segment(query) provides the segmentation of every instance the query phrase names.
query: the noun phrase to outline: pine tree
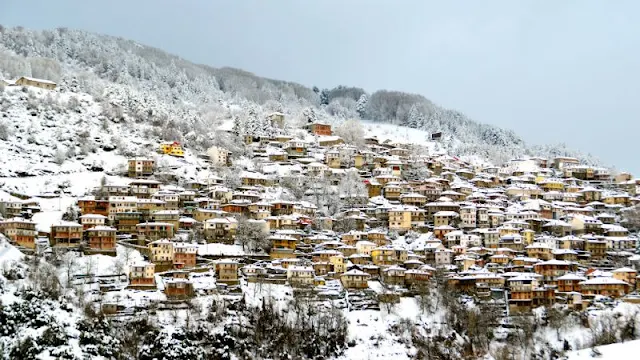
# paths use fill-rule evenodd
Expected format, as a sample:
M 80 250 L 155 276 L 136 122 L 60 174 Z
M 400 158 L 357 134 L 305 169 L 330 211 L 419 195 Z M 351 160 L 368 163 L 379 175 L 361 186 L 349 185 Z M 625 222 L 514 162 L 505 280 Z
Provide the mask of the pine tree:
M 406 126 L 413 128 L 417 128 L 422 125 L 423 121 L 423 117 L 421 113 L 419 112 L 415 104 L 410 108 L 410 110 L 408 114 L 406 122 Z
M 320 104 L 323 105 L 328 105 L 329 103 L 329 90 L 327 89 L 323 89 L 320 94 Z
M 243 129 L 240 118 L 237 116 L 235 116 L 233 120 L 233 125 L 232 132 L 237 135 L 242 135 Z
M 368 101 L 367 95 L 366 94 L 362 94 L 358 100 L 356 104 L 356 111 L 359 115 L 361 119 L 365 117 L 366 108 Z

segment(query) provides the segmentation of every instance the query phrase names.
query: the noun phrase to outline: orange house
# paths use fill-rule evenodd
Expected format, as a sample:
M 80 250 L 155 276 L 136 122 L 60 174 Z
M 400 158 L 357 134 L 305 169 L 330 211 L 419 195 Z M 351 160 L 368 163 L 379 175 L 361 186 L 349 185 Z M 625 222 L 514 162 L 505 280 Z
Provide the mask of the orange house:
M 307 126 L 307 127 L 312 134 L 318 135 L 331 136 L 332 134 L 332 130 L 331 125 L 319 123 L 312 123 L 308 125 Z
M 91 214 L 97 214 L 105 216 L 105 217 L 109 215 L 109 200 L 97 200 L 92 197 L 88 197 L 84 198 L 78 200 L 78 206 L 80 209 L 82 215 Z

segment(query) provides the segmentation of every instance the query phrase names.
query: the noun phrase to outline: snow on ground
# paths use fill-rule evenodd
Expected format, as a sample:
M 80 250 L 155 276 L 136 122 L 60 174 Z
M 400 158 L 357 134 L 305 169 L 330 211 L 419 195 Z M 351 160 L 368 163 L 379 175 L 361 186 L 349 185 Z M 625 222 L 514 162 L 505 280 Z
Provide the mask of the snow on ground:
M 597 347 L 597 350 L 602 356 L 592 356 L 592 348 L 568 352 L 567 356 L 567 360 L 590 360 L 594 359 L 603 360 L 613 360 L 636 359 L 640 356 L 638 353 L 640 350 L 640 339 L 623 343 L 618 343 Z
M 406 319 L 423 327 L 432 329 L 440 327 L 444 316 L 441 311 L 421 313 L 417 300 L 412 297 L 401 297 L 400 302 L 393 307 L 389 313 L 382 307 L 380 311 L 374 310 L 367 310 L 345 311 L 345 315 L 349 321 L 349 340 L 355 340 L 356 346 L 347 348 L 345 352 L 339 359 L 350 360 L 387 359 L 411 359 L 413 354 L 406 346 L 398 342 L 397 336 L 389 330 L 392 325 L 396 324 L 402 319 Z
M 387 139 L 396 142 L 408 144 L 410 143 L 417 144 L 427 147 L 430 152 L 435 152 L 436 147 L 436 143 L 430 140 L 431 133 L 427 131 L 386 123 L 380 123 L 369 120 L 361 120 L 361 122 L 365 131 L 365 136 L 370 137 L 375 136 L 381 142 Z
M 240 245 L 230 245 L 219 243 L 210 243 L 208 244 L 203 244 L 199 245 L 197 254 L 200 256 L 208 256 L 206 255 L 215 256 L 243 256 L 245 253 Z
M 0 178 L 0 187 L 5 191 L 9 191 L 28 196 L 34 197 L 46 194 L 51 194 L 62 189 L 69 196 L 74 196 L 79 197 L 84 195 L 94 188 L 100 185 L 100 181 L 105 174 L 101 172 L 89 172 L 85 171 L 81 173 L 38 176 L 21 178 L 9 177 Z M 106 176 L 108 183 L 111 183 L 123 178 L 115 176 Z
M 129 266 L 133 264 L 144 260 L 143 256 L 136 250 L 119 245 L 116 245 L 116 256 L 112 256 L 97 254 L 81 256 L 77 258 L 77 267 L 76 274 L 87 274 L 96 276 L 113 275 L 120 273 L 128 274 Z
M 17 261 L 21 260 L 24 256 L 20 251 L 10 244 L 5 236 L 0 234 L 0 268 L 2 268 L 5 263 L 9 263 L 13 261 Z

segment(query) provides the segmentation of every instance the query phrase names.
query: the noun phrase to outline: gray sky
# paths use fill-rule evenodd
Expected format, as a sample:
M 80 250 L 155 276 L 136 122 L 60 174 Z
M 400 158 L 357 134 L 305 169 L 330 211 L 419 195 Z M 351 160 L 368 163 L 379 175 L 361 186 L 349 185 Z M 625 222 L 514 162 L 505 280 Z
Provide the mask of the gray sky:
M 217 66 L 234 66 L 263 76 L 325 87 L 342 84 L 362 87 L 369 91 L 389 89 L 420 93 L 438 104 L 459 110 L 475 120 L 513 129 L 528 142 L 539 144 L 563 142 L 570 146 L 600 157 L 605 163 L 640 174 L 640 162 L 635 159 L 635 142 L 640 125 L 637 120 L 640 112 L 640 30 L 640 1 L 476 1 L 331 1 L 280 0 L 276 1 L 171 1 L 158 0 L 61 1 L 0 0 L 0 25 L 45 29 L 64 26 L 124 37 L 166 50 L 192 61 Z

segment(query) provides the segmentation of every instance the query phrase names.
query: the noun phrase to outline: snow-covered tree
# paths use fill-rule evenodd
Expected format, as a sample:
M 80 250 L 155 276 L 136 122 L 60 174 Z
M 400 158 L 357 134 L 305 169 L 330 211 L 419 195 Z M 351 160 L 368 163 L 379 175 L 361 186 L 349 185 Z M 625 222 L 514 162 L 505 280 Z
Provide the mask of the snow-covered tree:
M 367 95 L 366 94 L 362 94 L 356 103 L 356 111 L 360 117 L 361 119 L 365 118 L 366 110 L 368 99 Z
M 360 147 L 364 145 L 364 130 L 360 121 L 358 120 L 352 119 L 344 122 L 335 128 L 335 134 L 341 137 L 345 142 L 345 143 Z

